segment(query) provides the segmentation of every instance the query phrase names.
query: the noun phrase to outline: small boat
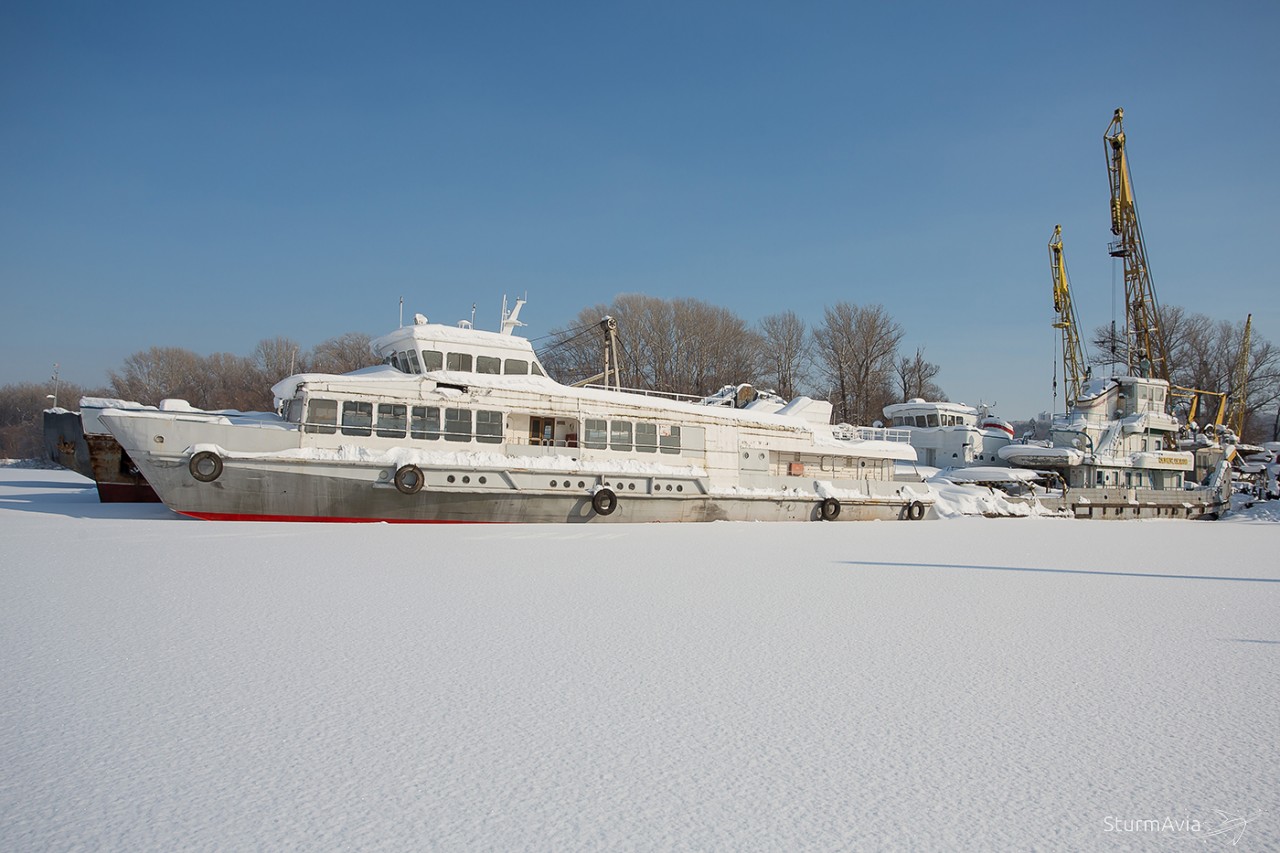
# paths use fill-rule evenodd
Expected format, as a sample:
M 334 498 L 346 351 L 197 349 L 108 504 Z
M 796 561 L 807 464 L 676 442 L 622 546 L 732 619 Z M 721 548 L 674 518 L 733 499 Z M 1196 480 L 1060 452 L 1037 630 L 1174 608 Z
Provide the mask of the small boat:
M 802 396 L 783 404 L 738 385 L 701 399 L 677 399 L 616 388 L 568 387 L 548 377 L 529 341 L 514 334 L 521 300 L 496 332 L 431 323 L 424 317 L 372 342 L 385 364 L 340 375 L 310 373 L 290 376 L 272 387 L 279 408 L 271 413 L 213 413 L 194 410 L 181 401 L 163 401 L 159 408 L 105 410 L 100 417 L 165 503 L 179 513 L 211 520 L 447 522 L 541 522 L 921 519 L 935 500 L 927 486 L 894 481 L 895 463 L 917 458 L 905 430 L 831 425 L 832 404 Z
M 1000 449 L 1010 444 L 1014 438 L 1013 426 L 994 415 L 986 404 L 976 408 L 960 403 L 927 401 L 919 397 L 906 402 L 886 406 L 883 410 L 887 425 L 907 431 L 910 443 L 916 448 L 920 464 L 941 469 L 1008 465 L 998 455 Z
M 90 465 L 90 476 L 95 482 L 101 503 L 132 502 L 150 503 L 161 502 L 159 497 L 127 453 L 115 439 L 100 418 L 102 412 L 109 409 L 115 411 L 139 411 L 151 408 L 135 402 L 107 398 L 85 397 L 80 400 L 80 419 Z

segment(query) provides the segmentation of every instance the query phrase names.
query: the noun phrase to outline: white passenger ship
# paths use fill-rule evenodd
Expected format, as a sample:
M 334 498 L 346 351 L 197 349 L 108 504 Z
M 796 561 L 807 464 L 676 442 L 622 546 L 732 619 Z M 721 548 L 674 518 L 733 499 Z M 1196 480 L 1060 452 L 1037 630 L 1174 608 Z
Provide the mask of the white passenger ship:
M 1056 472 L 1067 487 L 1062 500 L 1063 508 L 1081 518 L 1216 517 L 1229 506 L 1231 476 L 1227 463 L 1220 463 L 1201 485 L 1186 479 L 1193 469 L 1194 453 L 1175 449 L 1180 426 L 1176 418 L 1166 411 L 1170 383 L 1160 379 L 1128 375 L 1089 380 L 1071 411 L 1053 418 L 1049 442 L 1011 444 L 998 452 L 1012 466 Z
M 423 318 L 372 343 L 387 364 L 343 375 L 300 374 L 274 385 L 278 412 L 242 415 L 199 412 L 178 401 L 165 401 L 158 410 L 107 411 L 101 417 L 167 505 L 179 513 L 214 520 L 449 522 L 531 522 L 921 519 L 934 500 L 926 486 L 894 482 L 895 462 L 916 459 L 904 431 L 830 425 L 831 404 L 800 396 L 780 408 L 710 399 L 704 404 L 618 390 L 564 386 L 548 378 L 528 340 L 512 335 L 521 301 L 498 333 L 429 323 Z

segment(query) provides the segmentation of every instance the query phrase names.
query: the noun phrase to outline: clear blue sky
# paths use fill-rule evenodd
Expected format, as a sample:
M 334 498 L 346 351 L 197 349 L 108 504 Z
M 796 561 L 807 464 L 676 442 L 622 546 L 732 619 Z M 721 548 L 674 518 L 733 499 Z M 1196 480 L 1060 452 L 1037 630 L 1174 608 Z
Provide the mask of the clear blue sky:
M 938 380 L 953 400 L 996 400 L 1008 418 L 1048 409 L 1054 348 L 1047 240 L 1061 222 L 1077 305 L 1087 327 L 1111 320 L 1108 196 L 1102 136 L 1114 108 L 1123 105 L 1140 211 L 1159 300 L 1234 321 L 1253 311 L 1256 333 L 1280 339 L 1275 253 L 1280 3 L 1123 3 L 187 3 L 7 2 L 0 16 L 0 383 L 45 380 L 57 361 L 66 379 L 93 386 L 130 353 L 158 344 L 248 355 L 258 340 L 284 334 L 307 346 L 351 330 L 380 334 L 396 326 L 398 305 L 450 323 L 478 307 L 477 326 L 496 329 L 502 295 L 528 295 L 526 335 L 535 337 L 621 292 L 694 297 L 732 309 L 749 321 L 790 308 L 811 321 L 836 300 L 883 304 L 943 371 Z

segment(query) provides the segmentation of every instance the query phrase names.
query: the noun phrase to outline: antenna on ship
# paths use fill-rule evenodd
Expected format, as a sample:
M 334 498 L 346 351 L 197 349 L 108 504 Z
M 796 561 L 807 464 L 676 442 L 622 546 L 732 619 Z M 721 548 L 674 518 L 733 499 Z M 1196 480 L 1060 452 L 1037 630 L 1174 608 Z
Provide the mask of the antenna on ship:
M 402 295 L 399 300 L 399 327 L 403 329 L 403 315 L 404 299 Z

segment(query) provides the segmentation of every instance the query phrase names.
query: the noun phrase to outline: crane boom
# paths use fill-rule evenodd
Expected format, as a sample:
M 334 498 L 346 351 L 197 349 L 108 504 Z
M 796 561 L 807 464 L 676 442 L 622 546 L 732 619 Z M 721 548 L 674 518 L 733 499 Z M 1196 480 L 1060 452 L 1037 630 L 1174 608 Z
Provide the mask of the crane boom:
M 1169 380 L 1170 369 L 1159 313 L 1159 308 L 1152 283 L 1132 186 L 1123 127 L 1123 108 L 1117 108 L 1104 134 L 1111 194 L 1111 230 L 1117 239 L 1109 245 L 1110 255 L 1123 259 L 1126 318 L 1127 365 L 1130 375 L 1144 375 Z
M 1247 399 L 1248 366 L 1251 344 L 1251 314 L 1249 314 L 1245 323 L 1241 348 L 1234 365 L 1230 396 L 1229 416 L 1228 425 L 1242 441 L 1245 422 Z
M 1067 409 L 1073 407 L 1081 396 L 1082 387 L 1088 376 L 1087 360 L 1079 334 L 1079 323 L 1071 296 L 1063 248 L 1060 225 L 1056 225 L 1048 247 L 1050 253 L 1054 308 L 1058 316 L 1053 326 L 1061 331 L 1065 401 Z

